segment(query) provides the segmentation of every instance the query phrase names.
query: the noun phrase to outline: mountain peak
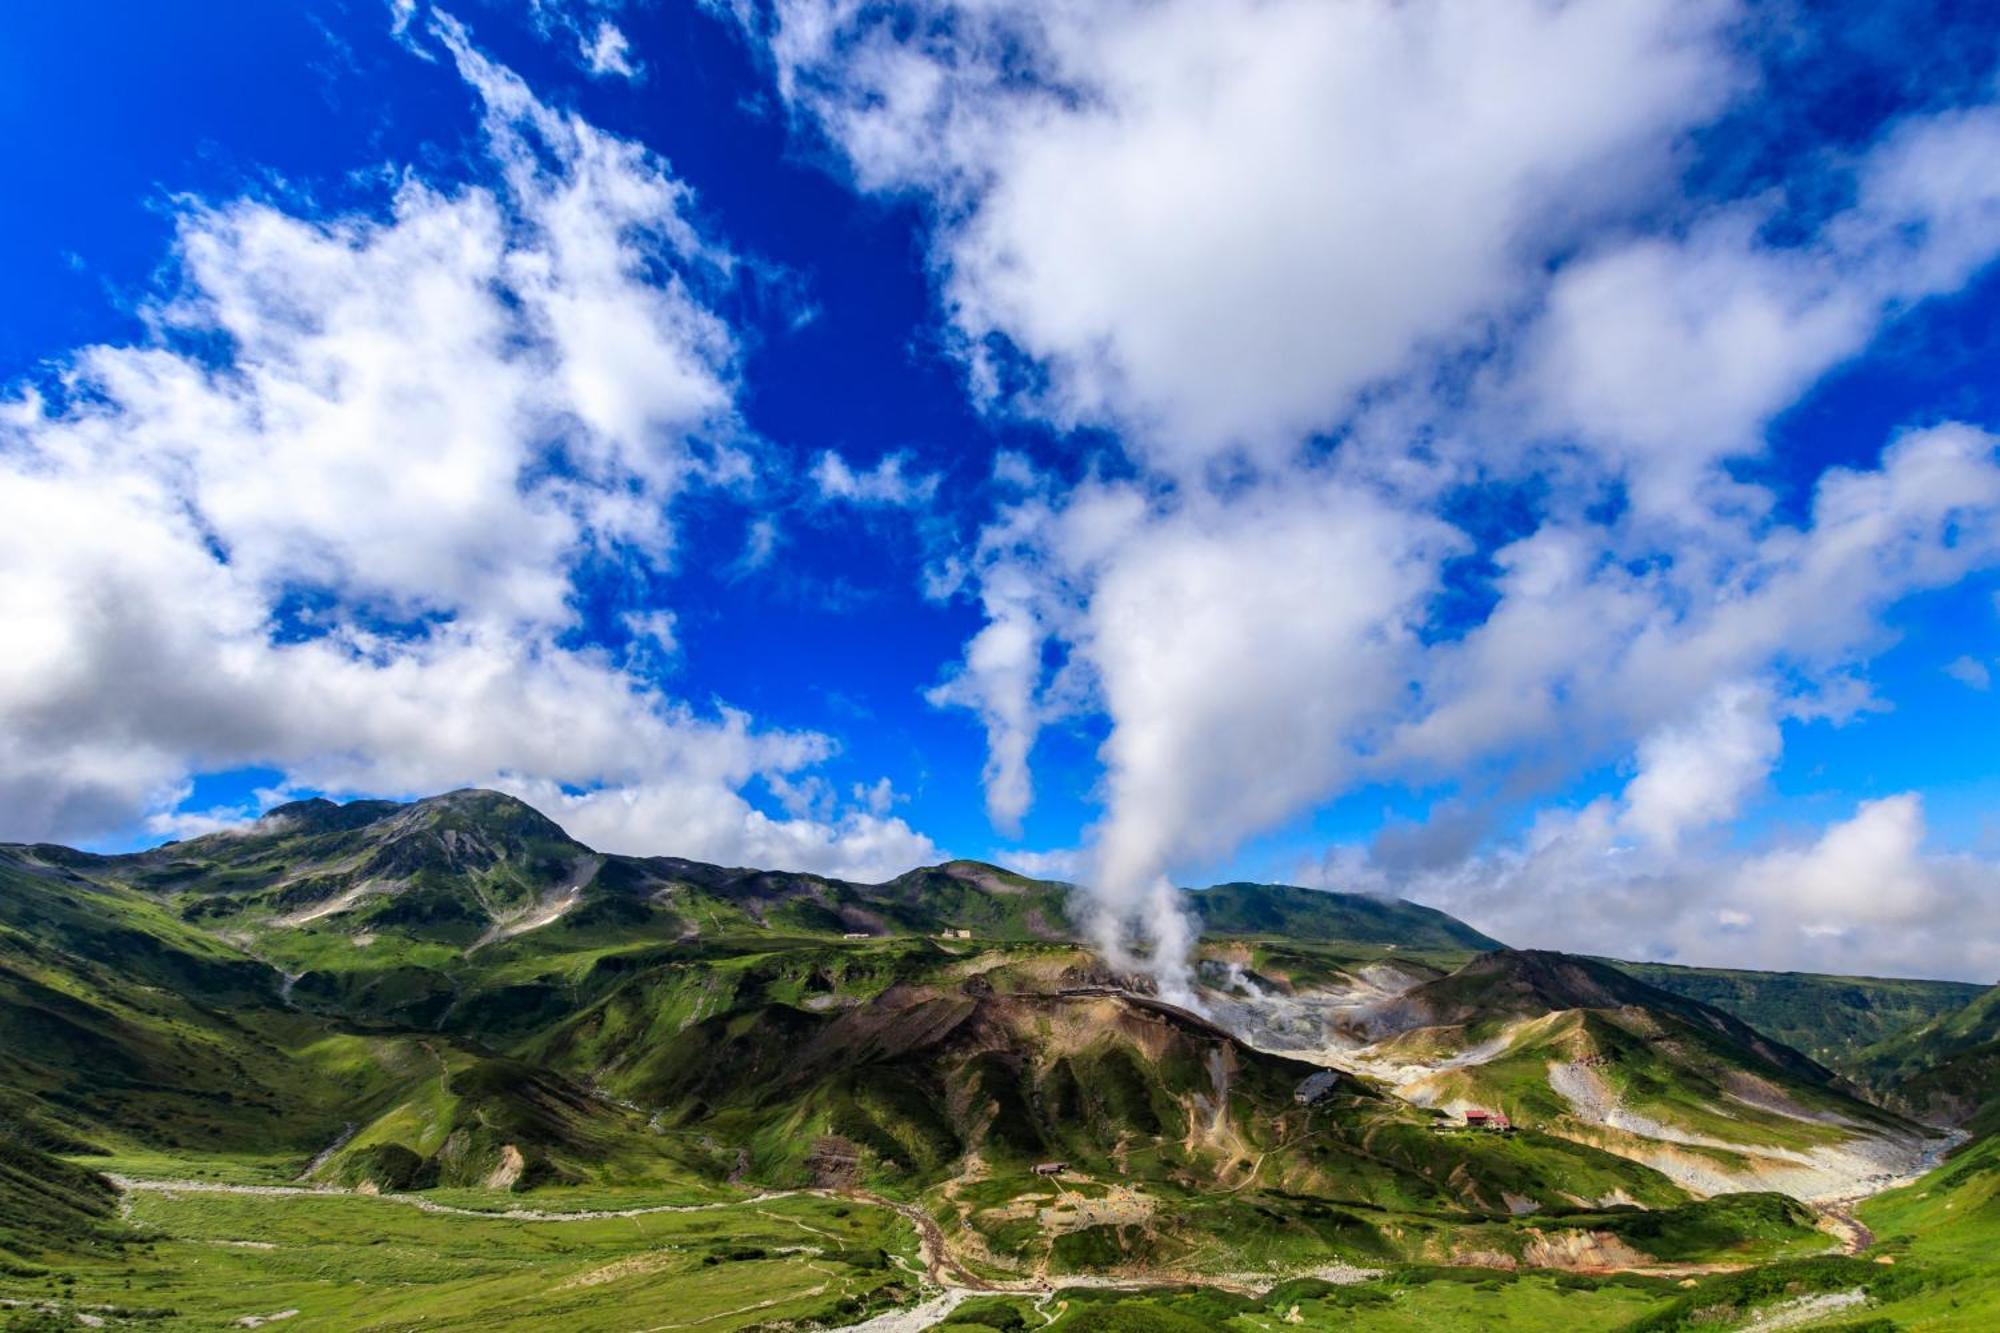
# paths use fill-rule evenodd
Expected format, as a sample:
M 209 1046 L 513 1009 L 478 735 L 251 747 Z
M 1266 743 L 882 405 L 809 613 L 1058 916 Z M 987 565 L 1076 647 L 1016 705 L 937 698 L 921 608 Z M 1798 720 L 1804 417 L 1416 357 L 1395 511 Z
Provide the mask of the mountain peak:
M 1484 980 L 1502 991 L 1531 999 L 1552 1009 L 1605 1008 L 1667 1000 L 1672 997 L 1609 966 L 1578 957 L 1547 950 L 1504 948 L 1481 954 L 1458 971 L 1459 978 Z
M 556 824 L 524 800 L 492 789 L 467 787 L 407 803 L 367 799 L 341 803 L 322 797 L 305 798 L 272 808 L 257 823 L 257 832 L 318 834 L 354 831 L 398 816 L 405 825 L 455 827 L 463 829 L 484 828 L 568 842 L 574 841 Z
M 554 827 L 554 822 L 533 805 L 511 794 L 488 788 L 464 787 L 414 801 L 409 809 L 439 812 L 450 812 L 473 818 L 527 819 L 540 821 Z
M 259 832 L 295 832 L 312 833 L 343 832 L 364 827 L 396 813 L 404 807 L 395 802 L 379 800 L 356 800 L 342 804 L 323 797 L 312 797 L 279 805 L 266 812 L 256 823 Z

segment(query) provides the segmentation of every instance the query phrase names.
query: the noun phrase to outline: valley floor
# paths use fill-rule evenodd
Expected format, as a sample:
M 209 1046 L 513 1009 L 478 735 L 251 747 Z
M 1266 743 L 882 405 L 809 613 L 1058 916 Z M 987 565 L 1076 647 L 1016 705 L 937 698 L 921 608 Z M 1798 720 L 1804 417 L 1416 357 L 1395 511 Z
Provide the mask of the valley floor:
M 799 1325 L 893 1333 L 930 1327 L 973 1304 L 1019 1311 L 1025 1327 L 1068 1327 L 1154 1283 L 1083 1278 L 1061 1288 L 995 1292 L 933 1282 L 961 1283 L 899 1211 L 886 1204 L 809 1192 L 687 1204 L 627 1201 L 608 1191 L 576 1191 L 524 1211 L 472 1193 L 462 1202 L 254 1184 L 247 1173 L 208 1163 L 184 1163 L 172 1179 L 124 1177 L 126 1215 L 149 1241 L 121 1257 L 45 1275 L 0 1274 L 0 1298 L 15 1316 L 48 1309 L 93 1325 L 215 1329 L 279 1326 L 286 1330 L 438 1329 L 729 1330 Z M 1506 1304 L 1524 1317 L 1563 1308 L 1577 1329 L 1610 1328 L 1639 1310 L 1662 1281 L 1586 1291 L 1558 1289 L 1551 1278 L 1475 1280 L 1394 1287 L 1395 1299 L 1359 1327 L 1462 1328 L 1502 1282 L 1512 1294 Z M 1321 1281 L 1294 1282 L 1285 1308 L 1221 1292 L 1232 1327 L 1278 1327 L 1273 1318 L 1338 1286 Z M 1234 1306 L 1252 1306 L 1239 1326 Z
M 1742 1304 L 1729 1314 L 1658 1322 L 1693 1294 L 1788 1266 L 1697 1276 L 1393 1265 L 1374 1272 L 1338 1265 L 1313 1275 L 1236 1274 L 1202 1285 L 1161 1286 L 1161 1280 L 1074 1277 L 1004 1283 L 980 1279 L 955 1261 L 921 1208 L 877 1197 L 809 1189 L 724 1199 L 599 1188 L 538 1191 L 533 1206 L 476 1189 L 384 1196 L 286 1184 L 272 1161 L 155 1156 L 102 1162 L 122 1184 L 124 1217 L 145 1239 L 138 1245 L 55 1271 L 0 1268 L 0 1328 L 111 1327 L 318 1330 L 468 1329 L 604 1331 L 844 1329 L 854 1333 L 913 1333 L 930 1328 L 1148 1331 L 1324 1329 L 1393 1330 L 1704 1328 L 1772 1330 L 1850 1321 L 1872 1302 L 1866 1283 L 1915 1275 L 1857 1258 L 1793 1261 L 1802 1276 Z M 1907 1329 L 1981 1328 L 2000 1305 L 1975 1292 L 1971 1310 L 1905 1280 L 1917 1298 Z M 1875 1239 L 1857 1220 L 1850 1248 Z

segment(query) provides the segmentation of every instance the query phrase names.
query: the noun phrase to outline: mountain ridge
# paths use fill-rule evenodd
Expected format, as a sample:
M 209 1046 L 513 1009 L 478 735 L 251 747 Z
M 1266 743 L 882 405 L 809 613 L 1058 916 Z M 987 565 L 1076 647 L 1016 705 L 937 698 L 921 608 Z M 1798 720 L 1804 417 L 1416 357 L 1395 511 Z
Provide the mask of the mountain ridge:
M 220 868 L 197 910 L 212 918 L 247 917 L 253 925 L 302 925 L 333 916 L 406 927 L 430 921 L 441 938 L 472 937 L 543 907 L 551 925 L 583 902 L 591 885 L 562 882 L 587 857 L 595 856 L 636 889 L 681 882 L 726 894 L 760 920 L 777 912 L 777 925 L 842 934 L 971 928 L 1019 938 L 1078 939 L 1064 907 L 1074 885 L 1024 876 L 992 863 L 957 857 L 870 884 L 804 872 L 725 866 L 678 857 L 596 853 L 522 799 L 488 789 L 466 788 L 405 803 L 365 799 L 340 804 L 317 796 L 281 805 L 246 825 L 129 853 L 99 854 L 41 845 L 9 844 L 14 853 L 114 877 L 142 891 L 171 896 Z M 1405 900 L 1280 884 L 1233 882 L 1184 891 L 1210 933 L 1321 936 L 1439 948 L 1490 948 L 1499 943 L 1446 914 Z M 441 874 L 485 881 L 474 902 L 428 890 Z M 419 901 L 401 910 L 382 902 L 415 889 Z M 947 898 L 949 906 L 924 916 L 907 910 Z M 301 874 L 297 861 L 317 862 L 318 874 Z M 952 907 L 971 919 L 949 921 Z M 556 901 L 574 890 L 577 902 Z

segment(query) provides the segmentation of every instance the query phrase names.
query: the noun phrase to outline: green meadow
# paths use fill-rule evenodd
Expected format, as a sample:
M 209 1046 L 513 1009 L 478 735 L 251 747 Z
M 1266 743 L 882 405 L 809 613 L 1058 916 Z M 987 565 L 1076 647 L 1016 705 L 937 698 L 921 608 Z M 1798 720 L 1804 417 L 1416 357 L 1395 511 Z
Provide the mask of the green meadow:
M 304 1193 L 280 1195 L 141 1190 L 127 1195 L 132 1242 L 46 1272 L 21 1264 L 0 1277 L 0 1298 L 93 1315 L 108 1322 L 196 1329 L 241 1327 L 244 1319 L 281 1320 L 284 1329 L 740 1329 L 786 1321 L 848 1322 L 913 1298 L 917 1287 L 915 1231 L 892 1210 L 857 1202 L 802 1196 L 614 1216 L 590 1212 L 661 1207 L 641 1197 L 535 1197 L 536 1215 L 575 1210 L 573 1220 L 530 1220 L 497 1215 L 506 1201 L 479 1199 L 491 1216 L 425 1211 L 409 1196 Z M 444 1193 L 421 1197 L 446 1208 L 467 1204 Z M 255 1170 L 210 1170 L 210 1177 L 245 1178 Z

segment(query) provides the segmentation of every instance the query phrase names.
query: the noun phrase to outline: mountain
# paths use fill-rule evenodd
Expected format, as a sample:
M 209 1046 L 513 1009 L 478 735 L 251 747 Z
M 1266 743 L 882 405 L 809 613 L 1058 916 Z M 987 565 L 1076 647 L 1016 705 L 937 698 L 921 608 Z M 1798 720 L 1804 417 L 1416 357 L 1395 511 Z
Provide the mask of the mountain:
M 644 1115 L 554 1071 L 517 1060 L 433 1043 L 427 1053 L 435 1063 L 436 1076 L 408 1086 L 378 1114 L 315 1158 L 304 1175 L 307 1179 L 386 1191 L 451 1187 L 517 1191 L 555 1185 L 676 1179 L 693 1173 L 686 1164 L 663 1152 Z
M 1380 1079 L 1411 1102 L 1457 1112 L 1476 1107 L 1505 1113 L 1516 1122 L 1645 1163 L 1698 1194 L 1773 1188 L 1809 1198 L 1853 1193 L 1860 1183 L 1915 1168 L 1926 1148 L 1919 1129 L 1846 1093 L 1830 1070 L 1717 1009 L 1649 985 L 1599 961 L 1540 951 L 1494 950 L 1444 974 L 1404 962 L 1371 964 L 1300 987 L 1251 973 L 1208 970 L 1210 1007 L 1222 1022 L 1258 1045 Z
M 298 801 L 247 827 L 116 857 L 45 846 L 0 847 L 0 1108 L 19 1146 L 0 1172 L 0 1221 L 59 1206 L 74 1254 L 115 1252 L 122 1234 L 106 1173 L 243 1183 L 242 1221 L 200 1239 L 190 1273 L 218 1246 L 250 1265 L 260 1195 L 420 1194 L 430 1218 L 523 1190 L 626 1214 L 625 1203 L 726 1210 L 763 1197 L 921 1216 L 928 1260 L 1005 1284 L 1077 1273 L 1201 1277 L 1349 1263 L 1469 1262 L 1593 1267 L 1762 1259 L 1824 1245 L 1801 1205 L 1769 1190 L 1818 1195 L 1922 1150 L 1914 1128 L 1849 1096 L 1829 1070 L 1732 1015 L 1594 960 L 1502 947 L 1462 922 L 1413 904 L 1278 885 L 1228 884 L 1187 894 L 1204 923 L 1197 1013 L 1111 972 L 1076 939 L 1064 886 L 961 860 L 875 883 L 594 851 L 512 797 L 466 790 L 410 803 Z M 1519 1133 L 1441 1132 L 1473 1104 L 1509 1112 Z M 135 1225 L 190 1216 L 165 1188 L 139 1194 Z
M 1232 882 L 1197 891 L 1189 895 L 1207 934 L 1217 936 L 1275 936 L 1293 940 L 1333 940 L 1370 945 L 1390 945 L 1409 950 L 1489 950 L 1501 947 L 1498 942 L 1440 911 L 1401 900 L 1284 885 Z
M 131 889 L 83 876 L 99 862 L 54 849 L 0 848 L 0 1086 L 17 1136 L 34 1146 L 64 1153 L 117 1142 L 254 1145 L 308 1141 L 338 1126 L 320 1106 L 336 1094 L 345 1076 L 320 1074 L 297 1059 L 296 1043 L 325 1036 L 323 1024 L 300 1024 L 281 1004 L 282 978 L 266 964 L 180 920 L 157 902 Z
M 524 802 L 493 792 L 466 790 L 402 806 L 377 800 L 341 806 L 319 799 L 280 806 L 246 829 L 221 832 L 130 857 L 106 858 L 91 870 L 179 904 L 183 918 L 220 931 L 303 927 L 337 916 L 344 927 L 363 933 L 391 927 L 408 936 L 464 947 L 567 910 L 602 860 Z
M 1983 991 L 1962 1008 L 1863 1050 L 1855 1059 L 1859 1079 L 1903 1112 L 1935 1123 L 1970 1127 L 1975 1133 L 2000 1132 L 2000 986 Z
M 1862 1079 L 1861 1051 L 1961 1009 L 1988 988 L 1972 983 L 1896 978 L 1856 977 L 1790 972 L 1761 972 L 1603 959 L 1623 972 L 1660 988 L 1725 1011 L 1772 1038 L 1793 1047 L 1851 1079 Z
M 1821 1084 L 1830 1080 L 1829 1071 L 1722 1011 L 1650 985 L 1618 969 L 1590 959 L 1546 951 L 1498 949 L 1478 957 L 1451 974 L 1405 991 L 1378 1021 L 1406 1031 L 1412 1028 L 1455 1028 L 1484 1041 L 1514 1022 L 1566 1011 L 1634 1009 L 1672 1018 L 1798 1077 Z
M 472 948 L 563 922 L 572 929 L 594 923 L 677 933 L 706 919 L 808 934 L 885 934 L 970 929 L 983 939 L 1077 939 L 1066 912 L 1069 885 L 1036 880 L 982 862 L 962 860 L 917 869 L 880 884 L 860 884 L 810 874 L 724 867 L 672 857 L 624 857 L 595 854 L 523 802 L 499 793 L 469 789 L 411 803 L 303 801 L 278 807 L 251 825 L 125 857 L 88 858 L 88 871 L 175 902 L 185 917 L 219 930 L 268 932 L 332 922 L 352 934 L 374 934 L 384 929 Z M 1194 892 L 1188 898 L 1212 936 L 1267 935 L 1438 950 L 1488 950 L 1498 943 L 1443 913 L 1402 901 L 1271 884 L 1229 883 Z
M 565 955 L 630 956 L 695 939 L 751 932 L 792 939 L 970 934 L 983 941 L 1074 942 L 1078 935 L 1067 914 L 1070 887 L 963 860 L 918 869 L 877 885 L 807 874 L 724 867 L 677 858 L 600 855 L 524 803 L 497 792 L 466 790 L 410 803 L 303 801 L 279 807 L 249 826 L 122 856 L 101 857 L 49 847 L 0 848 L 0 862 L 40 877 L 59 877 L 99 903 L 119 898 L 117 911 L 82 910 L 61 929 L 85 956 L 152 957 L 152 964 L 232 970 L 233 982 L 303 1010 L 388 1026 L 451 1029 L 487 1021 L 463 1017 L 466 1005 L 498 1006 L 523 1022 L 522 1006 L 568 1002 L 527 981 L 496 997 L 486 979 L 504 973 L 509 960 Z M 1464 955 L 1494 942 L 1442 913 L 1408 903 L 1278 885 L 1232 884 L 1188 894 L 1212 938 L 1267 935 Z M 217 995 L 225 977 L 154 977 L 178 992 Z M 101 917 L 144 916 L 146 929 L 92 938 Z
M 1882 1301 L 1883 1314 L 1902 1327 L 1992 1327 L 2000 1316 L 2000 1273 L 1991 1260 L 2000 1238 L 2000 986 L 1986 990 L 1960 1009 L 1862 1051 L 1856 1061 L 1860 1074 L 1887 1104 L 1933 1123 L 1952 1125 L 1964 1140 L 1936 1167 L 1912 1183 L 1868 1200 L 1856 1210 L 1859 1221 L 1885 1240 L 1886 1256 L 1901 1266 L 1922 1267 L 1929 1281 Z

